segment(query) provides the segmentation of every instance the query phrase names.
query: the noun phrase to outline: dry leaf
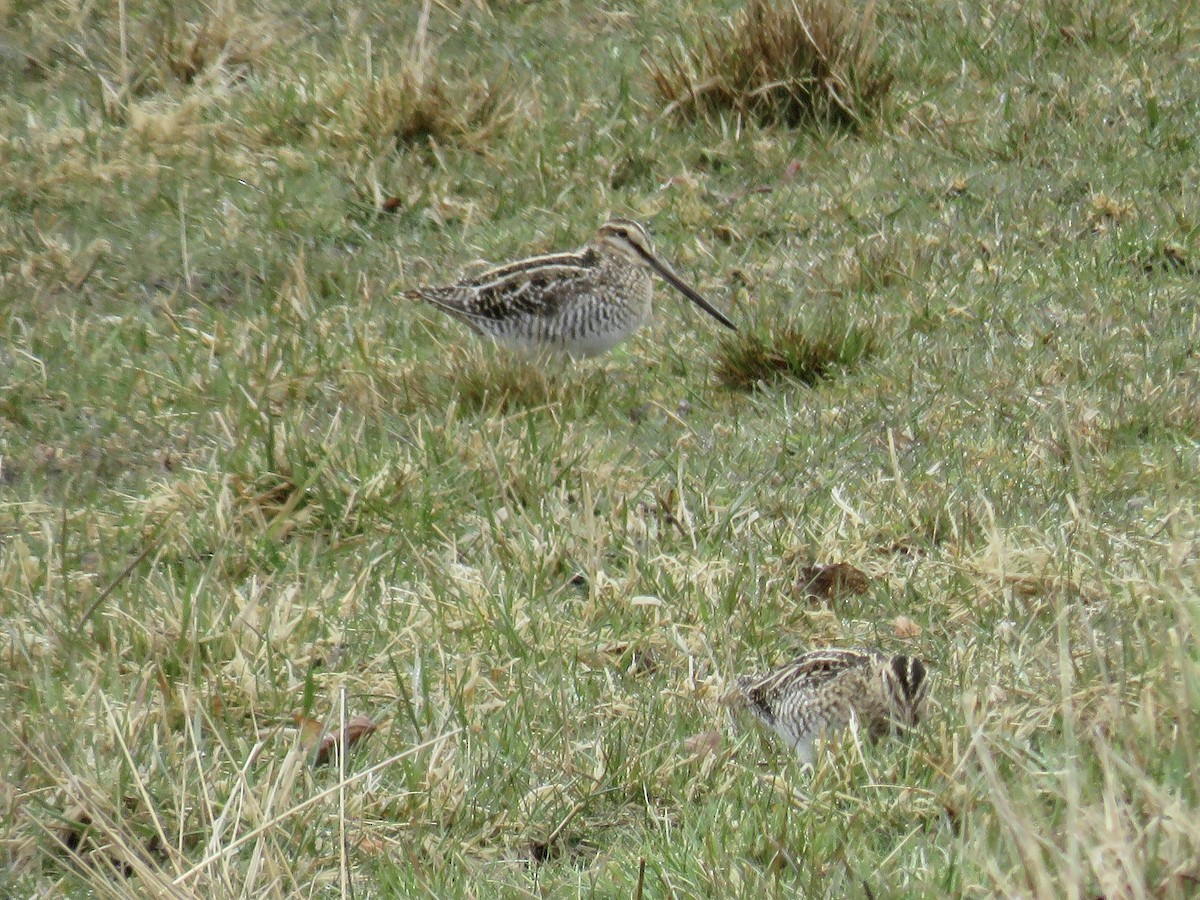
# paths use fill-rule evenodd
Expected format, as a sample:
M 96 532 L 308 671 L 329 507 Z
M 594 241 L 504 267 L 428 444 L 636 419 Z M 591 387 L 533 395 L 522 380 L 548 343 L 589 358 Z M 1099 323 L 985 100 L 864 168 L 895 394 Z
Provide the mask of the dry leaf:
M 377 725 L 366 715 L 357 715 L 350 718 L 346 725 L 344 739 L 341 732 L 330 732 L 321 737 L 313 765 L 318 766 L 326 765 L 333 761 L 339 748 L 348 750 L 363 738 L 377 730 Z M 296 716 L 295 720 L 300 729 L 302 739 L 306 745 L 311 746 L 323 729 L 321 723 L 312 719 Z
M 325 731 L 325 724 L 319 720 L 295 714 L 292 718 L 299 731 L 302 745 L 309 749 L 315 747 Z
M 832 564 L 816 564 L 803 567 L 795 584 L 795 593 L 802 598 L 831 599 L 846 595 L 861 595 L 867 592 L 869 585 L 869 579 L 862 571 L 847 563 L 841 562 Z
M 914 621 L 906 616 L 901 615 L 894 618 L 892 625 L 894 635 L 898 638 L 906 640 L 920 637 L 924 630 Z

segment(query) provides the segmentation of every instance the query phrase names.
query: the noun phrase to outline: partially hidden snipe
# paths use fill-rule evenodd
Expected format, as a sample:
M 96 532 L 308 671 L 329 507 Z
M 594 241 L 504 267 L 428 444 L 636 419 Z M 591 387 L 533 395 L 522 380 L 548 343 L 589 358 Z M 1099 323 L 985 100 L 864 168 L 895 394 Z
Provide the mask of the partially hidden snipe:
M 406 297 L 424 300 L 469 325 L 472 329 L 517 349 L 565 353 L 575 358 L 602 354 L 633 334 L 645 321 L 651 309 L 652 271 L 723 325 L 736 331 L 734 323 L 676 274 L 655 252 L 648 234 L 639 223 L 616 217 L 600 227 L 591 243 L 575 251 L 536 256 L 500 266 L 448 286 L 419 288 L 405 293 Z
M 891 656 L 868 650 L 825 649 L 806 653 L 767 673 L 738 678 L 737 686 L 750 711 L 794 748 L 804 763 L 812 763 L 815 742 L 822 734 L 845 728 L 853 717 L 875 739 L 893 730 L 917 725 L 928 689 L 927 669 L 919 659 L 902 655 Z

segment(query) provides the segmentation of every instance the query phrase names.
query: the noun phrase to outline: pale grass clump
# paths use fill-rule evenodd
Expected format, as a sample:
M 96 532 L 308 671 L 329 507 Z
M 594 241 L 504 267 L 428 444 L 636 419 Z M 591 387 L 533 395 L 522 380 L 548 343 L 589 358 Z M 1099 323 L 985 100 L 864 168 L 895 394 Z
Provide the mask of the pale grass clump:
M 182 21 L 171 15 L 160 26 L 157 60 L 180 83 L 189 85 L 219 70 L 234 80 L 246 77 L 262 64 L 265 56 L 277 42 L 282 24 L 270 19 L 248 17 L 237 10 L 234 0 L 223 0 L 208 8 L 205 15 L 195 21 Z
M 49 786 L 39 803 L 26 807 L 26 826 L 13 842 L 11 875 L 37 870 L 39 852 L 101 896 L 120 898 L 155 896 L 182 898 L 240 894 L 285 898 L 307 887 L 347 883 L 349 859 L 328 841 L 328 833 L 345 835 L 352 822 L 363 815 L 362 787 L 364 780 L 390 769 L 403 769 L 427 783 L 426 802 L 413 805 L 413 815 L 427 815 L 447 802 L 437 786 L 444 780 L 445 747 L 459 729 L 453 728 L 387 756 L 373 765 L 360 765 L 355 751 L 348 755 L 353 768 L 336 762 L 329 777 L 314 766 L 313 746 L 300 729 L 268 723 L 249 742 L 228 727 L 232 719 L 213 697 L 183 692 L 146 704 L 136 694 L 123 698 L 98 697 L 102 721 L 95 723 L 94 737 L 116 750 L 117 768 L 88 774 L 68 762 L 58 749 L 34 737 L 23 746 L 27 758 Z M 128 785 L 124 792 L 112 790 L 119 782 Z
M 351 156 L 361 165 L 396 156 L 418 148 L 451 146 L 480 152 L 502 137 L 518 112 L 528 112 L 505 67 L 484 74 L 458 63 L 429 32 L 427 3 L 413 35 L 390 53 L 377 55 L 358 46 L 344 48 L 342 61 L 261 79 L 239 104 L 238 121 L 243 140 L 252 145 L 299 145 L 328 157 Z M 408 194 L 393 199 L 394 209 L 409 201 Z
M 483 146 L 512 121 L 515 111 L 515 96 L 508 87 L 504 78 L 481 80 L 447 78 L 439 72 L 433 58 L 405 61 L 396 73 L 386 72 L 366 84 L 350 104 L 351 127 L 374 144 L 410 145 L 425 141 L 435 143 L 450 142 L 473 146 Z
M 875 28 L 875 4 L 869 2 L 860 12 L 839 0 L 753 0 L 726 30 L 712 29 L 693 46 L 662 50 L 662 59 L 652 58 L 647 63 L 657 96 L 665 105 L 665 113 L 693 118 L 726 112 L 764 122 L 797 126 L 811 121 L 857 127 L 877 116 L 894 79 Z
M 429 36 L 430 3 L 425 2 L 414 37 L 402 56 L 397 71 L 386 70 L 355 87 L 347 98 L 346 138 L 358 140 L 366 139 L 372 146 L 389 145 L 402 147 L 424 141 L 436 144 L 447 142 L 477 147 L 484 145 L 512 121 L 516 111 L 516 96 L 505 76 L 481 77 L 447 76 L 441 55 Z

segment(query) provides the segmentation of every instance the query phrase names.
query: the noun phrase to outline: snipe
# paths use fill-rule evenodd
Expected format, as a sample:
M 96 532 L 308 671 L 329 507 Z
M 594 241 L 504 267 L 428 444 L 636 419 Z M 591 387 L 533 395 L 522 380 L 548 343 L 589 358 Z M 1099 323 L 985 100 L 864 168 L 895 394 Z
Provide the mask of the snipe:
M 736 331 L 734 323 L 679 277 L 671 267 L 656 254 L 646 229 L 629 219 L 615 218 L 600 227 L 591 243 L 575 251 L 536 256 L 503 265 L 448 286 L 419 288 L 405 293 L 406 297 L 424 300 L 503 344 L 526 350 L 561 352 L 577 358 L 602 354 L 634 333 L 650 315 L 653 271 L 724 326 Z
M 920 659 L 901 655 L 891 657 L 869 650 L 826 649 L 809 652 L 765 674 L 741 677 L 736 685 L 751 712 L 792 746 L 805 764 L 813 761 L 814 743 L 821 734 L 844 728 L 853 716 L 874 739 L 894 729 L 916 726 L 928 689 L 927 671 Z

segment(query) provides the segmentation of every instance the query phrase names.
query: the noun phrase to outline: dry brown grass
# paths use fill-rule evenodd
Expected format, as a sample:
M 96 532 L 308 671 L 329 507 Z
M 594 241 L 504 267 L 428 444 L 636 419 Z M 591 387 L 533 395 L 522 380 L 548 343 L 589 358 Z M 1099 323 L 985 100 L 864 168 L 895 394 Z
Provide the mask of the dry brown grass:
M 661 61 L 652 58 L 647 64 L 657 93 L 665 105 L 665 113 L 695 118 L 728 111 L 742 117 L 794 126 L 813 121 L 856 127 L 878 114 L 894 79 L 875 28 L 874 3 L 868 3 L 860 13 L 840 0 L 753 0 L 729 27 L 678 51 L 667 50 Z
M 427 139 L 435 142 L 446 141 L 473 146 L 479 146 L 511 122 L 516 107 L 514 94 L 505 75 L 488 78 L 446 78 L 442 61 L 429 37 L 428 28 L 430 4 L 426 1 L 412 42 L 395 73 L 385 71 L 380 77 L 372 79 L 352 104 L 358 130 L 368 139 L 403 146 Z
M 242 12 L 235 0 L 221 0 L 189 14 L 181 3 L 130 3 L 98 4 L 93 10 L 70 10 L 66 4 L 31 11 L 28 20 L 31 36 L 28 50 L 29 64 L 48 73 L 57 62 L 69 62 L 94 78 L 108 111 L 119 112 L 132 100 L 209 79 L 238 82 L 263 64 L 281 34 L 282 24 L 272 16 Z
M 504 78 L 485 80 L 449 80 L 442 74 L 436 62 L 410 58 L 396 73 L 385 73 L 367 85 L 353 108 L 357 127 L 363 135 L 375 140 L 402 146 L 427 140 L 473 146 L 481 145 L 511 122 L 515 108 L 514 97 Z
M 276 24 L 266 20 L 257 20 L 238 14 L 230 3 L 219 4 L 204 17 L 195 21 L 180 21 L 171 15 L 159 24 L 156 59 L 180 82 L 189 85 L 208 72 L 219 68 L 241 78 L 256 66 L 275 41 Z

